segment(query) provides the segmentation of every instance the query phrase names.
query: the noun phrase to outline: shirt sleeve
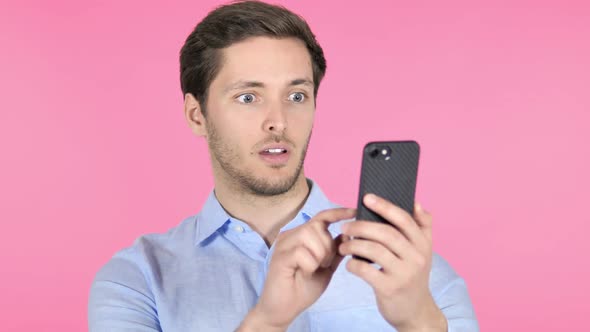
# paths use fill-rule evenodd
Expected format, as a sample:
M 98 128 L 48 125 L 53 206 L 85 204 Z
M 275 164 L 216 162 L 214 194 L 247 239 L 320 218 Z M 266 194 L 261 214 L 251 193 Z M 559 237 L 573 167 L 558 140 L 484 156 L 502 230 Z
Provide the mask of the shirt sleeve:
M 465 281 L 461 278 L 443 258 L 434 253 L 433 262 L 433 269 L 431 277 L 432 285 L 431 284 L 434 300 L 446 318 L 448 323 L 448 332 L 479 332 L 479 327 L 471 300 L 469 296 Z
M 148 332 L 161 331 L 154 299 L 145 276 L 140 267 L 137 260 L 131 255 L 130 251 L 123 251 L 116 254 L 97 274 L 91 286 L 88 307 L 88 323 L 90 332 L 118 332 L 129 331 Z

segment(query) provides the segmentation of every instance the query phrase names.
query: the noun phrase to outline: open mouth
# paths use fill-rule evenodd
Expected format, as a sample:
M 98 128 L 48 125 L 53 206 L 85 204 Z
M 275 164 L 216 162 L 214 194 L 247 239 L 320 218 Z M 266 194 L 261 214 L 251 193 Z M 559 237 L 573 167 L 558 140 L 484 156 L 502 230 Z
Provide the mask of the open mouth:
M 265 162 L 273 166 L 274 167 L 283 166 L 287 164 L 290 158 L 291 152 L 287 148 L 287 146 L 282 146 L 278 145 L 273 146 L 269 146 L 262 149 L 259 153 L 260 158 Z
M 261 154 L 272 155 L 278 155 L 287 153 L 287 150 L 283 148 L 269 148 L 271 149 L 266 149 L 261 152 Z

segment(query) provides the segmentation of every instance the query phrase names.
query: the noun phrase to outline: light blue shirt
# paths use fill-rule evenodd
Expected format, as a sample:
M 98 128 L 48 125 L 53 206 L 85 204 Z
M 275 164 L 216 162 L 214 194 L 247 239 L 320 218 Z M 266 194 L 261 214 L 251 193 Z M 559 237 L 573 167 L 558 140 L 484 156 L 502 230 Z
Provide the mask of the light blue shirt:
M 260 296 L 274 247 L 268 248 L 263 239 L 245 223 L 229 216 L 211 192 L 200 213 L 187 219 L 164 234 L 151 234 L 139 237 L 132 246 L 119 251 L 98 272 L 91 286 L 88 311 L 89 327 L 91 332 L 149 331 L 234 331 Z M 364 281 L 347 271 L 344 260 L 339 266 L 326 290 L 316 302 L 294 320 L 287 331 L 396 331 L 380 316 L 372 288 Z M 448 320 L 449 331 L 479 331 L 478 325 L 465 283 L 439 255 L 434 253 L 430 278 L 430 289 L 435 301 Z M 330 202 L 315 183 L 309 181 L 312 187 L 306 202 L 295 218 L 282 228 L 281 232 L 298 226 L 306 222 L 320 211 L 338 206 Z M 330 225 L 329 231 L 335 238 L 340 232 L 341 222 Z

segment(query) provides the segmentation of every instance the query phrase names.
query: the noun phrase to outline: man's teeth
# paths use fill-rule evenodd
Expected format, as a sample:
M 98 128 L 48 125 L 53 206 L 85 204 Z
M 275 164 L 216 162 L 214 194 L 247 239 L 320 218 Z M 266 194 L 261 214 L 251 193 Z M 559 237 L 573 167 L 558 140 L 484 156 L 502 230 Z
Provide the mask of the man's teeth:
M 275 148 L 273 149 L 269 149 L 265 150 L 266 152 L 271 153 L 281 153 L 286 152 L 286 150 L 279 148 Z

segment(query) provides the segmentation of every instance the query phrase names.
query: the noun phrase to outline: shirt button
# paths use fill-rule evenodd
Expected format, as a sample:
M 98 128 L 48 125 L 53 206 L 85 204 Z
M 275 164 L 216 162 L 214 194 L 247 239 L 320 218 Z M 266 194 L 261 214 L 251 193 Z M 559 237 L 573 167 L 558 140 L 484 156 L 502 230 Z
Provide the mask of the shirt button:
M 238 225 L 234 227 L 234 229 L 235 231 L 240 233 L 244 232 L 244 228 L 242 226 Z

